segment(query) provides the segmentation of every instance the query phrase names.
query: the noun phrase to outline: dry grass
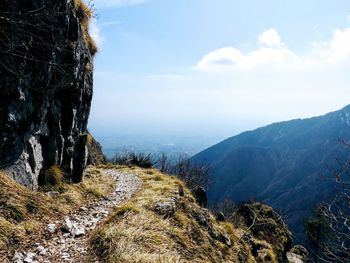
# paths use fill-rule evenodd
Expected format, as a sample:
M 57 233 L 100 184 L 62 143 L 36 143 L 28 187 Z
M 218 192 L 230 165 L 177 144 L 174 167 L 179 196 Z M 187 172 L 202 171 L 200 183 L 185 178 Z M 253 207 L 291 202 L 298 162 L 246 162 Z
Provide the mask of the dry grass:
M 95 42 L 92 38 L 89 33 L 89 25 L 91 20 L 93 16 L 93 10 L 89 7 L 81 0 L 74 0 L 73 3 L 74 8 L 77 16 L 78 17 L 81 24 L 82 31 L 85 42 L 92 56 L 96 54 L 98 50 L 97 46 Z
M 264 263 L 269 262 L 274 263 L 278 263 L 278 261 L 276 255 L 273 250 L 273 249 L 270 244 L 269 244 L 265 241 L 258 240 L 254 239 L 253 241 L 256 247 L 257 246 L 260 248 L 257 253 L 256 257 L 256 261 L 259 263 Z
M 54 165 L 45 171 L 45 176 L 44 176 L 42 184 L 47 188 L 58 187 L 62 186 L 64 182 L 64 174 L 60 167 L 58 165 Z
M 80 206 L 86 204 L 97 197 L 107 195 L 113 191 L 114 187 L 114 179 L 101 174 L 98 169 L 88 169 L 84 183 L 73 185 L 62 183 L 55 189 L 62 193 L 55 197 L 50 197 L 42 192 L 33 192 L 17 183 L 0 171 L 0 262 L 6 262 L 4 259 L 20 247 L 24 247 L 28 244 L 32 244 L 42 236 L 47 224 L 55 221 L 61 218 L 65 215 L 75 210 Z M 56 174 L 58 170 L 54 168 Z
M 248 245 L 239 239 L 237 229 L 231 224 L 226 222 L 220 223 L 205 209 L 198 206 L 190 191 L 176 178 L 165 175 L 154 169 L 118 167 L 122 170 L 140 174 L 143 181 L 143 187 L 135 196 L 124 205 L 114 211 L 104 224 L 97 228 L 90 236 L 90 243 L 96 254 L 100 257 L 102 262 L 120 263 L 137 262 L 144 263 L 161 262 L 257 262 Z M 169 201 L 171 197 L 176 199 L 176 211 L 174 215 L 166 218 L 156 213 L 154 208 L 157 203 Z M 275 262 L 270 254 L 265 256 L 273 250 L 261 251 L 260 262 Z M 205 215 L 209 221 L 207 226 L 200 224 L 199 215 Z M 178 193 L 179 186 L 183 187 L 185 194 L 182 198 Z M 226 236 L 230 238 L 232 244 L 228 245 L 221 237 Z M 266 261 L 261 261 L 264 256 Z M 271 256 L 272 261 L 268 260 Z

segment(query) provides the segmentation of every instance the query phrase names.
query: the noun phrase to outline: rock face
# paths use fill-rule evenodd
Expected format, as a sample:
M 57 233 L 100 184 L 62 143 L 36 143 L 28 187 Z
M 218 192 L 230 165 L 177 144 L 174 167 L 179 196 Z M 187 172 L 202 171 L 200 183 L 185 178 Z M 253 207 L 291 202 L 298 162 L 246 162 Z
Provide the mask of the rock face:
M 206 190 L 202 187 L 197 187 L 197 188 L 193 190 L 193 193 L 199 205 L 203 207 L 207 207 L 207 194 Z
M 106 164 L 107 162 L 107 157 L 103 154 L 101 145 L 96 141 L 90 133 L 88 134 L 87 147 L 88 153 L 87 164 L 89 165 L 93 165 Z
M 270 244 L 273 248 L 276 255 L 278 256 L 279 262 L 285 262 L 286 253 L 291 249 L 293 241 L 292 240 L 292 235 L 283 221 L 280 215 L 275 212 L 272 208 L 268 206 L 258 202 L 254 202 L 252 203 L 242 204 L 237 210 L 234 215 L 234 221 L 235 225 L 239 225 L 248 230 L 245 234 L 247 237 L 251 236 L 259 240 L 264 240 Z
M 71 1 L 67 0 L 56 1 L 52 0 L 1 0 L 0 5 L 0 153 L 0 168 L 20 183 L 35 190 L 42 180 L 46 169 L 54 165 L 58 165 L 65 171 L 67 178 L 74 182 L 81 181 L 87 158 L 86 142 L 87 138 L 87 124 L 92 96 L 92 58 L 97 49 L 88 33 L 88 26 L 92 11 L 78 0 Z

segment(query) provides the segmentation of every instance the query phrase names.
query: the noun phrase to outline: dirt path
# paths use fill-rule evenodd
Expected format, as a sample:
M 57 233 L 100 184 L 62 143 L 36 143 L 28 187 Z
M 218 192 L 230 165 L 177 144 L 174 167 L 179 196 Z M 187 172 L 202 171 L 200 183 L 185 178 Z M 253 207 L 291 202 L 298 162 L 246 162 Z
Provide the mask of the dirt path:
M 132 195 L 140 189 L 142 183 L 137 174 L 127 173 L 112 169 L 100 170 L 107 175 L 114 177 L 116 181 L 116 189 L 109 197 L 92 202 L 88 207 L 80 207 L 77 212 L 68 216 L 63 220 L 49 225 L 47 230 L 49 238 L 41 242 L 34 245 L 32 250 L 25 253 L 16 253 L 12 262 L 21 263 L 25 262 L 27 263 L 48 262 L 52 263 L 65 262 L 100 262 L 89 253 L 87 243 L 88 233 L 92 230 L 106 218 L 112 208 L 118 206 L 123 202 L 131 198 Z

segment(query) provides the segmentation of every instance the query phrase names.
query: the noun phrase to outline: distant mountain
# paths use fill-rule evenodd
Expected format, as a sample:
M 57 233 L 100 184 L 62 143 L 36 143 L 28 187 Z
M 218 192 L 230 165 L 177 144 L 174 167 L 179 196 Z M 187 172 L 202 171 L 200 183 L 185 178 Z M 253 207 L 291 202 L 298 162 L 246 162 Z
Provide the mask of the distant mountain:
M 350 156 L 350 151 L 338 142 L 338 138 L 350 139 L 350 105 L 340 110 L 320 117 L 305 119 L 300 119 L 278 123 L 267 126 L 232 137 L 199 153 L 192 158 L 192 162 L 202 162 L 210 164 L 212 168 L 210 176 L 212 183 L 209 188 L 208 195 L 210 203 L 228 199 L 239 202 L 255 199 L 264 201 L 285 216 L 287 223 L 292 230 L 297 241 L 303 241 L 303 222 L 313 208 L 321 201 L 332 198 L 336 192 L 336 185 L 332 180 L 324 177 L 331 177 L 331 167 L 336 165 L 336 159 L 346 161 Z

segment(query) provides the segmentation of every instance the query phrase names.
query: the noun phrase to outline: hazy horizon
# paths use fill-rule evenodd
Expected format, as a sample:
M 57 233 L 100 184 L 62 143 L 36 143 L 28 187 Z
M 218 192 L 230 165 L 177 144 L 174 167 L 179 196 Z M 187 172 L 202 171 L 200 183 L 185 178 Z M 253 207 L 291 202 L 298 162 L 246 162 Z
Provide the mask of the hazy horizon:
M 94 96 L 89 124 L 89 129 L 98 137 L 131 135 L 156 136 L 198 136 L 214 141 L 276 122 L 322 115 L 339 109 L 350 103 L 349 81 L 350 51 L 350 3 L 346 1 L 286 1 L 282 3 L 276 0 L 260 1 L 203 1 L 195 0 L 174 2 L 155 0 L 100 0 L 95 3 L 97 18 L 93 22 L 91 32 L 99 46 L 99 52 L 95 60 L 95 75 Z

